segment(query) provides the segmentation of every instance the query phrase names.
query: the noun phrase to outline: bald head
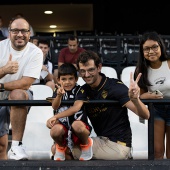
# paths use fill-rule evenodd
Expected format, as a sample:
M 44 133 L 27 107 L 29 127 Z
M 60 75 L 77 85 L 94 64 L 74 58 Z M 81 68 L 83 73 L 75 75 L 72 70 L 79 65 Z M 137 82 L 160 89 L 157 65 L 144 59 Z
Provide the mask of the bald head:
M 21 17 L 19 18 L 13 18 L 10 23 L 9 28 L 12 29 L 16 28 L 17 27 L 24 27 L 22 28 L 26 29 L 30 30 L 30 24 L 29 23 L 25 18 Z
M 12 46 L 15 50 L 19 51 L 24 49 L 29 41 L 30 37 L 30 26 L 28 22 L 25 18 L 16 18 L 12 20 L 9 28 L 9 34 L 10 32 L 9 37 L 11 41 L 12 45 Z

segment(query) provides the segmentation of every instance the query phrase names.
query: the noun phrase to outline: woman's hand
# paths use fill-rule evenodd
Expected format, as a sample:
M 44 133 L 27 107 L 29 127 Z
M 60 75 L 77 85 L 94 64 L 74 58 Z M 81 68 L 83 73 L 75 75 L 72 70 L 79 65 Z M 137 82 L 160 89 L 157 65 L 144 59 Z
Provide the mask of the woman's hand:
M 141 100 L 142 99 L 162 99 L 163 97 L 163 95 L 157 94 L 154 93 L 156 92 L 146 92 L 140 95 Z

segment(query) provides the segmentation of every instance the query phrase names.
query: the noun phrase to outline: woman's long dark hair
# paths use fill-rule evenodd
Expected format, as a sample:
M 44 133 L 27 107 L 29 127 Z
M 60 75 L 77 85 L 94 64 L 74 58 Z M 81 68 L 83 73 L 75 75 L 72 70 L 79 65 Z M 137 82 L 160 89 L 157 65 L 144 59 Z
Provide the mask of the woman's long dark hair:
M 144 56 L 143 49 L 143 44 L 148 40 L 152 40 L 158 42 L 159 46 L 160 46 L 161 52 L 160 61 L 164 61 L 167 60 L 168 57 L 166 52 L 166 48 L 164 43 L 161 37 L 157 32 L 153 31 L 151 32 L 145 32 L 142 36 L 140 40 L 139 59 L 138 57 L 138 60 L 137 64 L 134 75 L 135 80 L 137 76 L 140 73 L 142 73 L 142 75 L 138 83 L 139 87 L 147 91 L 147 86 L 151 86 L 151 85 L 147 78 L 148 78 L 148 66 L 150 65 L 150 61 L 146 60 Z

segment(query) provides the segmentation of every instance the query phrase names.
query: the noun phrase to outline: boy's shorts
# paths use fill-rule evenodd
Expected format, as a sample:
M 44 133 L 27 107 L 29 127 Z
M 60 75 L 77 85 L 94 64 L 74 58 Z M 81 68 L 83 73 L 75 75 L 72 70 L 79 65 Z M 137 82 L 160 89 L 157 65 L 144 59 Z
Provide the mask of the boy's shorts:
M 4 136 L 4 135 L 9 133 L 10 117 L 10 106 L 0 106 L 0 137 Z M 32 91 L 28 90 L 26 91 L 29 97 L 29 100 L 33 100 L 33 95 Z M 29 108 L 30 110 L 30 107 Z
M 68 139 L 69 141 L 68 137 L 68 133 L 69 129 L 61 123 L 62 127 L 63 126 L 65 133 L 63 144 L 64 146 L 68 145 L 68 142 L 70 142 L 66 140 Z M 75 146 L 76 145 L 80 145 L 81 144 L 80 141 L 77 136 L 73 133 L 71 135 L 71 139 Z M 86 127 L 86 129 L 90 131 L 90 128 L 88 124 L 87 126 L 87 124 L 83 122 Z M 82 120 L 78 120 L 76 121 L 80 121 Z

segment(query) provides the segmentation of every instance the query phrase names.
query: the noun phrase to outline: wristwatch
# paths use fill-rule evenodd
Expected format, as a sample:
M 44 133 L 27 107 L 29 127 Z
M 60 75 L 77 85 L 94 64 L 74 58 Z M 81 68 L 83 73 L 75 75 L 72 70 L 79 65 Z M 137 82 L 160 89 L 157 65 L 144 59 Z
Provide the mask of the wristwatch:
M 2 83 L 0 83 L 1 87 L 0 88 L 0 92 L 4 92 L 5 91 L 4 86 L 4 84 Z

